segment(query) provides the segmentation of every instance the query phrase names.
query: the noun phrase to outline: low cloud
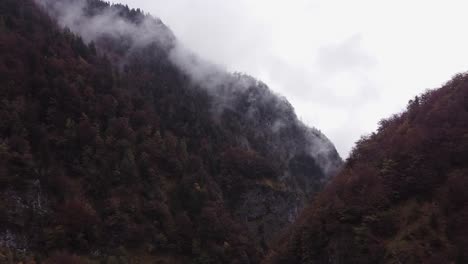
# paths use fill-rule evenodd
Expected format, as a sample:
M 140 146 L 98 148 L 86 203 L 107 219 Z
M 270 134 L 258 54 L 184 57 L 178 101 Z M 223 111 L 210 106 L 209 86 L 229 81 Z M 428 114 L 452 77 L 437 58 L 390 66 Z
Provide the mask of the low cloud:
M 222 67 L 204 60 L 197 56 L 178 41 L 170 30 L 158 19 L 148 15 L 142 15 L 135 11 L 134 18 L 127 18 L 123 14 L 121 5 L 114 5 L 110 8 L 97 9 L 88 7 L 91 2 L 84 0 L 36 0 L 63 26 L 78 34 L 87 42 L 97 41 L 104 37 L 125 41 L 129 53 L 136 49 L 156 43 L 159 47 L 163 47 L 163 52 L 167 52 L 172 63 L 188 75 L 195 84 L 208 90 L 214 98 L 213 108 L 214 120 L 221 116 L 226 109 L 236 111 L 240 100 L 246 100 L 241 103 L 249 107 L 242 113 L 245 119 L 260 133 L 271 133 L 277 138 L 278 142 L 273 140 L 271 144 L 284 147 L 283 152 L 293 156 L 296 151 L 305 151 L 319 162 L 327 174 L 338 165 L 329 163 L 328 155 L 335 150 L 326 137 L 317 130 L 308 128 L 299 121 L 294 113 L 293 109 L 286 99 L 270 91 L 265 84 L 250 76 L 238 73 L 230 73 Z M 297 126 L 297 124 L 306 136 L 304 146 L 296 146 L 296 141 L 292 138 L 290 145 L 295 149 L 287 149 L 286 144 L 280 142 L 280 131 L 287 127 Z M 276 119 L 265 123 L 261 121 L 260 110 L 263 106 L 275 110 Z
M 366 0 L 345 1 L 339 0 L 293 0 L 289 1 L 257 0 L 218 1 L 214 0 L 118 0 L 133 6 L 141 8 L 159 17 L 170 26 L 181 41 L 203 57 L 233 71 L 245 72 L 262 80 L 277 92 L 286 96 L 305 123 L 318 127 L 335 143 L 342 156 L 347 156 L 355 142 L 362 135 L 374 131 L 379 120 L 402 110 L 409 99 L 428 88 L 438 87 L 456 73 L 468 69 L 468 38 L 464 33 L 466 2 L 457 0 L 437 1 L 410 1 L 398 0 L 385 2 Z

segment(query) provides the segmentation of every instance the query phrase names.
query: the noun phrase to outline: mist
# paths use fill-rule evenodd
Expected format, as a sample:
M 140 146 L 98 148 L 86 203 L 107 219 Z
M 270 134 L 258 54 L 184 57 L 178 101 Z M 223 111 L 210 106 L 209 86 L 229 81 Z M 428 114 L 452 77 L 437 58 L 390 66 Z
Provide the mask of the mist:
M 151 44 L 155 44 L 163 48 L 163 52 L 169 52 L 169 59 L 183 71 L 190 76 L 192 81 L 205 88 L 214 88 L 224 81 L 223 79 L 227 77 L 227 71 L 220 66 L 203 60 L 178 42 L 171 30 L 167 27 L 157 18 L 147 15 L 139 18 L 138 25 L 122 17 L 119 13 L 120 5 L 114 5 L 113 8 L 105 9 L 101 12 L 94 14 L 87 13 L 87 6 L 88 2 L 85 0 L 67 0 L 63 1 L 47 0 L 35 0 L 63 27 L 69 29 L 80 36 L 88 44 L 103 37 L 110 37 L 115 39 L 124 38 L 128 41 L 129 49 L 128 53 Z
M 278 145 L 282 144 L 280 137 L 283 130 L 297 126 L 306 136 L 306 146 L 296 146 L 294 142 L 289 144 L 290 149 L 283 149 L 284 153 L 294 153 L 303 149 L 319 163 L 326 175 L 332 174 L 337 164 L 329 163 L 329 155 L 336 150 L 326 136 L 316 129 L 310 129 L 301 122 L 296 115 L 293 108 L 286 98 L 271 91 L 266 84 L 250 76 L 240 73 L 230 73 L 226 68 L 203 59 L 178 41 L 172 32 L 160 19 L 147 15 L 139 17 L 135 23 L 125 18 L 119 13 L 120 5 L 114 5 L 109 9 L 105 9 L 101 12 L 90 13 L 88 6 L 89 2 L 85 0 L 36 0 L 62 27 L 67 28 L 82 37 L 85 42 L 89 43 L 94 42 L 103 37 L 110 37 L 114 39 L 123 39 L 128 46 L 128 54 L 135 50 L 154 44 L 162 48 L 152 51 L 167 53 L 170 61 L 190 78 L 194 86 L 200 87 L 207 90 L 215 99 L 212 107 L 213 118 L 216 122 L 226 109 L 235 110 L 242 93 L 247 94 L 246 103 L 250 107 L 243 113 L 246 119 L 260 131 L 266 129 L 277 138 L 273 141 Z M 259 108 L 268 105 L 277 111 L 275 120 L 265 123 L 259 123 Z M 285 157 L 286 161 L 292 158 L 293 154 Z M 244 138 L 239 140 L 246 142 L 245 146 L 250 147 Z

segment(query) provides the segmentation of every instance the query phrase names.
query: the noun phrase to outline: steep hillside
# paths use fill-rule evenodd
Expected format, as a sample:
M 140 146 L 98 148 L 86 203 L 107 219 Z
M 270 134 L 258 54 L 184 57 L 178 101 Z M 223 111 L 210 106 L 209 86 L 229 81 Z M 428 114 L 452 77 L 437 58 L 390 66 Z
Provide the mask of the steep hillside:
M 199 59 L 183 49 L 168 28 L 159 20 L 121 5 L 112 5 L 96 0 L 62 0 L 58 1 L 2 0 L 0 4 L 0 215 L 0 263 L 16 263 L 34 258 L 39 263 L 154 263 L 256 263 L 279 230 L 294 220 L 298 212 L 339 168 L 341 160 L 330 141 L 317 130 L 306 127 L 298 119 L 287 101 L 271 92 L 263 83 L 242 74 L 229 74 Z
M 361 139 L 346 162 L 343 170 L 322 192 L 285 239 L 276 251 L 272 251 L 266 263 L 468 263 L 468 78 L 468 74 L 459 74 L 440 89 L 429 91 L 409 102 L 407 110 L 403 113 L 382 121 L 377 132 Z

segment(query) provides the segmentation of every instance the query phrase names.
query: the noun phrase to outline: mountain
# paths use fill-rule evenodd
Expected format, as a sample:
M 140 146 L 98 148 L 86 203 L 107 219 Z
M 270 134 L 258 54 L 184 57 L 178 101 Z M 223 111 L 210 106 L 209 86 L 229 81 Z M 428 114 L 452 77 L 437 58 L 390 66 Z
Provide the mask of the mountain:
M 429 91 L 410 101 L 405 112 L 381 121 L 378 132 L 362 138 L 358 143 L 347 160 L 342 171 L 332 180 L 300 218 L 297 223 L 270 254 L 265 263 L 468 263 L 468 78 L 468 74 L 458 74 L 441 88 Z
M 293 222 L 300 211 L 339 169 L 342 162 L 332 143 L 317 129 L 307 127 L 299 120 L 286 99 L 273 93 L 265 84 L 246 75 L 229 73 L 197 57 L 185 49 L 170 30 L 158 19 L 126 6 L 93 0 L 1 0 L 0 5 L 0 207 L 0 263 L 258 263 L 281 229 Z

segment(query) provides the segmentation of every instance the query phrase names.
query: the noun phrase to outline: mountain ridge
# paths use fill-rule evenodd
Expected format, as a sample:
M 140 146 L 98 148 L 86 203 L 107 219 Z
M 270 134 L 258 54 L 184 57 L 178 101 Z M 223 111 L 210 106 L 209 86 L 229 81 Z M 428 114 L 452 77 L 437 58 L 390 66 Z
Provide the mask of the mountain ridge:
M 153 39 L 154 33 L 147 33 L 156 25 L 158 33 L 168 30 L 158 19 L 151 19 L 136 10 L 95 0 L 39 1 L 41 9 L 31 0 L 6 0 L 0 3 L 0 81 L 1 89 L 0 157 L 1 202 L 0 261 L 11 262 L 34 260 L 39 263 L 71 263 L 131 261 L 159 261 L 166 263 L 257 263 L 279 230 L 295 219 L 296 215 L 341 165 L 341 159 L 330 141 L 318 131 L 308 128 L 298 120 L 291 105 L 271 92 L 265 85 L 246 75 L 234 75 L 221 72 L 185 51 L 174 50 L 172 45 Z M 56 15 L 60 4 L 83 3 L 81 9 L 71 8 L 79 17 Z M 118 26 L 109 32 L 101 30 L 109 25 Z

